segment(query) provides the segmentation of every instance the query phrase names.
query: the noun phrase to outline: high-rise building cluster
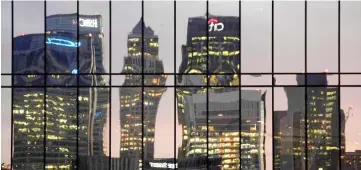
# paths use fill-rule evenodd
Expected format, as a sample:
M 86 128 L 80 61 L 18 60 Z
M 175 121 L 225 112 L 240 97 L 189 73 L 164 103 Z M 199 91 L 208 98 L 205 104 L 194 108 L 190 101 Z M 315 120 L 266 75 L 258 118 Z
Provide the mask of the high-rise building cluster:
M 338 100 L 339 96 L 339 92 L 337 88 L 333 88 L 327 87 L 327 73 L 319 73 L 317 74 L 300 74 L 296 75 L 297 83 L 301 87 L 285 87 L 285 91 L 288 99 L 288 111 L 275 111 L 273 121 L 275 125 L 274 131 L 275 169 L 317 169 L 330 170 L 340 166 L 342 162 L 340 155 L 344 154 L 344 147 L 340 147 L 344 138 L 344 132 L 340 132 L 345 129 L 339 125 L 344 126 L 344 112 L 340 110 Z
M 105 153 L 107 149 L 104 145 L 104 130 L 109 109 L 109 88 L 105 78 L 99 73 L 106 73 L 103 63 L 103 38 L 102 19 L 100 15 L 59 14 L 46 17 L 46 33 L 21 35 L 14 38 L 14 74 L 14 86 L 27 86 L 14 88 L 13 99 L 13 128 L 14 134 L 13 167 L 20 170 L 37 169 L 101 169 L 123 170 L 154 169 L 180 169 L 265 170 L 265 147 L 266 93 L 259 90 L 245 90 L 240 88 L 240 28 L 239 17 L 210 15 L 188 18 L 187 42 L 181 46 L 182 59 L 176 79 L 177 86 L 176 93 L 178 120 L 182 133 L 177 159 L 154 159 L 155 127 L 159 102 L 166 89 L 165 84 L 168 77 L 164 72 L 163 63 L 159 56 L 159 38 L 151 28 L 144 23 L 142 17 L 128 35 L 127 42 L 127 51 L 122 72 L 125 76 L 124 87 L 119 88 L 119 110 L 120 120 L 120 158 L 108 158 Z M 300 87 L 284 87 L 288 100 L 288 109 L 283 111 L 274 111 L 273 124 L 274 169 L 293 170 L 309 169 L 322 170 L 331 170 L 344 162 L 344 167 L 360 167 L 361 162 L 359 150 L 353 153 L 345 152 L 344 129 L 345 116 L 339 105 L 339 88 L 327 88 L 327 74 L 296 74 L 297 83 Z

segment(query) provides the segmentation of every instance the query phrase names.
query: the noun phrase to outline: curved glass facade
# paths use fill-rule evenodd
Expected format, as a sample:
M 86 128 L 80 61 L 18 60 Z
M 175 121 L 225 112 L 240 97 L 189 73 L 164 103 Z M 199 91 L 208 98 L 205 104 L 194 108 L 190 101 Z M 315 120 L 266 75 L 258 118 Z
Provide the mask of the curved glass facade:
M 27 75 L 18 75 L 14 76 L 14 86 L 43 86 L 46 88 L 40 88 L 14 89 L 14 94 L 17 94 L 13 102 L 14 108 L 13 112 L 14 116 L 14 168 L 19 169 L 42 169 L 45 157 L 47 169 L 68 169 L 72 168 L 72 164 L 77 158 L 77 153 L 80 155 L 104 155 L 103 142 L 103 130 L 106 120 L 106 114 L 108 110 L 109 96 L 108 88 L 75 88 L 76 84 L 89 86 L 100 85 L 106 85 L 102 77 L 94 75 L 90 76 L 78 76 L 78 70 L 82 70 L 86 72 L 92 73 L 96 72 L 95 66 L 97 53 L 96 44 L 93 36 L 87 34 L 79 34 L 79 42 L 77 42 L 78 38 L 72 33 L 63 30 L 51 31 L 46 32 L 46 52 L 44 46 L 44 34 L 40 34 L 24 35 L 14 38 L 15 47 L 14 56 L 15 60 L 14 65 L 15 72 L 19 74 L 29 74 Z M 55 86 L 65 86 L 73 86 L 67 88 Z M 45 73 L 48 75 L 39 75 L 39 73 Z M 77 126 L 80 132 L 77 135 Z M 46 102 L 46 108 L 43 106 Z M 46 85 L 45 80 L 44 76 L 46 76 Z

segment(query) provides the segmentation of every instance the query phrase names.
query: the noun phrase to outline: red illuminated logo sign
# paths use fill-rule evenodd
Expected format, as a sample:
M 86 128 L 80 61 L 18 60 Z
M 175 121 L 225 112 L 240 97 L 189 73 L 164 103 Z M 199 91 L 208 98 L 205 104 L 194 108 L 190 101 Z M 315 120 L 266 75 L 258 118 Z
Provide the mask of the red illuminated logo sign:
M 212 18 L 208 20 L 209 30 L 209 32 L 214 31 L 222 31 L 224 29 L 224 25 L 223 23 L 219 23 L 218 19 L 216 18 Z

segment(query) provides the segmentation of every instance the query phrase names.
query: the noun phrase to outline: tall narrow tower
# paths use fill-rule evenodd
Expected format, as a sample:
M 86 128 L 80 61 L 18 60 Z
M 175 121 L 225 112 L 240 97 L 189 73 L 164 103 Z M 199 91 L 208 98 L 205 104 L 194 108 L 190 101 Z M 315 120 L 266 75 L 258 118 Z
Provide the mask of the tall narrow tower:
M 120 156 L 138 157 L 141 167 L 143 158 L 143 160 L 153 159 L 154 155 L 154 141 L 156 117 L 158 106 L 162 95 L 167 89 L 164 87 L 167 76 L 162 74 L 164 71 L 162 61 L 158 59 L 158 37 L 151 28 L 145 26 L 141 19 L 136 25 L 128 36 L 128 54 L 124 59 L 124 67 L 122 73 L 130 73 L 130 75 L 126 75 L 124 85 L 125 87 L 120 89 L 120 115 L 121 127 Z M 144 91 L 138 86 L 153 86 L 151 87 L 144 87 Z M 149 73 L 143 77 L 142 77 L 141 73 Z M 142 124 L 144 126 L 144 130 L 142 133 Z M 142 30 L 144 36 L 142 41 Z M 141 156 L 143 151 L 144 157 L 142 158 Z M 137 86 L 139 87 L 128 87 L 130 86 Z M 142 48 L 142 44 L 144 44 L 144 48 Z M 145 82 L 141 82 L 143 78 Z M 144 147 L 142 151 L 142 146 L 143 144 Z M 140 75 L 133 75 L 137 73 Z M 148 75 L 153 73 L 155 75 Z M 152 87 L 154 86 L 161 86 L 159 87 Z M 142 143 L 142 137 L 144 143 Z

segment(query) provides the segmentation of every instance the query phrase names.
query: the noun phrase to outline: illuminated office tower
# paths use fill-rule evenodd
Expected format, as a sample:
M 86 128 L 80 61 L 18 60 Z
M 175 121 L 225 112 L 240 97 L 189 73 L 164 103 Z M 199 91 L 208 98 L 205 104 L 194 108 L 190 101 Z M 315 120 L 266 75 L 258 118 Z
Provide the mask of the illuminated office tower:
M 242 90 L 241 92 L 242 98 L 241 105 L 241 142 L 240 140 L 241 148 L 241 169 L 254 170 L 265 170 L 265 127 L 266 105 L 265 100 L 266 96 L 266 92 L 262 94 L 259 90 Z
M 208 73 L 236 73 L 233 75 L 213 75 L 210 79 L 210 84 L 217 85 L 235 85 L 239 84 L 237 72 L 239 72 L 240 56 L 239 45 L 239 21 L 238 17 L 228 16 L 215 16 L 209 15 L 209 19 L 207 22 L 205 16 L 189 18 L 187 32 L 187 44 L 182 46 L 182 61 L 178 72 L 188 74 L 197 73 L 207 73 L 207 62 L 208 64 Z M 207 60 L 207 31 L 209 36 L 208 43 L 209 47 L 208 50 L 208 63 Z M 177 77 L 180 83 L 185 76 Z M 208 30 L 207 30 L 207 24 L 208 24 Z M 189 81 L 188 79 L 183 81 Z M 202 78 L 204 81 L 205 77 Z
M 281 164 L 280 157 L 282 148 L 281 145 L 281 139 L 282 135 L 281 128 L 281 119 L 287 115 L 287 111 L 274 111 L 273 114 L 273 125 L 274 123 L 273 134 L 274 138 L 273 139 L 273 144 L 274 148 L 273 149 L 274 153 L 273 162 L 274 162 L 273 167 L 275 169 L 280 169 L 280 162 Z
M 284 124 L 284 131 L 288 131 L 288 136 L 284 135 L 282 142 L 282 148 L 291 151 L 283 155 L 283 159 L 284 165 L 283 169 L 303 169 L 307 166 L 310 169 L 314 169 L 331 170 L 339 166 L 339 150 L 340 132 L 339 125 L 344 118 L 344 113 L 339 111 L 338 99 L 339 93 L 337 88 L 331 88 L 327 87 L 327 75 L 323 73 L 319 74 L 297 74 L 297 81 L 298 85 L 305 85 L 305 79 L 307 75 L 307 88 L 301 87 L 294 88 L 290 87 L 285 88 L 288 99 L 288 114 Z M 307 113 L 307 131 L 305 134 L 305 113 Z M 308 165 L 305 164 L 304 158 L 306 157 L 305 153 L 305 149 L 307 149 L 307 153 Z M 305 135 L 307 133 L 307 145 L 306 147 Z M 307 98 L 305 98 L 305 93 L 307 94 Z M 287 122 L 291 122 L 287 126 Z M 341 122 L 339 119 L 341 116 Z
M 79 84 L 95 85 L 95 77 L 89 76 L 80 76 L 78 81 L 77 76 L 78 70 L 89 70 L 94 60 L 93 38 L 87 34 L 80 34 L 78 43 L 76 35 L 70 34 L 72 33 L 48 31 L 46 39 L 46 60 L 44 60 L 44 34 L 32 34 L 20 36 L 14 38 L 14 73 L 25 73 L 30 75 L 24 75 L 14 76 L 14 86 L 45 86 L 45 88 L 18 88 L 14 89 L 13 103 L 14 129 L 14 169 L 43 169 L 44 157 L 46 169 L 71 169 L 73 163 L 77 157 L 77 114 L 79 117 L 79 155 L 104 155 L 103 150 L 103 130 L 106 119 L 108 93 L 106 89 L 79 88 L 79 94 L 76 87 L 51 87 L 54 86 L 76 86 L 79 80 Z M 79 64 L 80 68 L 77 68 L 77 49 L 79 49 Z M 46 102 L 46 120 L 44 120 L 44 102 Z M 45 77 L 41 75 L 36 75 L 39 73 L 48 73 L 45 84 Z M 46 87 L 46 101 L 43 100 Z M 44 134 L 44 125 L 46 129 L 46 137 Z M 44 72 L 44 64 L 46 64 L 46 69 Z M 44 137 L 46 142 L 44 147 Z M 77 95 L 79 99 L 77 104 Z M 76 108 L 79 104 L 79 110 Z M 67 73 L 70 75 L 63 75 Z
M 340 121 L 338 121 L 339 114 L 338 101 L 338 88 L 327 88 L 309 87 L 308 90 L 309 95 L 307 102 L 308 102 L 307 111 L 308 127 L 307 131 L 308 139 L 307 145 L 308 151 L 309 166 L 312 169 L 319 169 L 330 170 L 335 168 L 339 166 L 339 139 L 340 135 L 339 128 Z
M 275 124 L 275 131 L 278 125 L 278 135 L 275 134 L 274 139 L 275 143 L 274 144 L 274 148 L 277 152 L 274 153 L 276 154 L 275 163 L 279 163 L 277 164 L 274 169 L 285 170 L 285 169 L 296 170 L 304 170 L 306 165 L 304 160 L 305 154 L 305 131 L 304 114 L 297 112 L 292 115 L 288 114 L 279 119 Z M 275 138 L 279 136 L 279 139 Z
M 210 158 L 220 157 L 222 160 L 222 169 L 239 169 L 241 165 L 243 169 L 264 169 L 264 101 L 263 99 L 265 94 L 255 90 L 242 90 L 241 95 L 239 93 L 239 81 L 238 76 L 240 60 L 239 51 L 239 17 L 217 16 L 209 15 L 209 20 L 207 21 L 205 16 L 189 18 L 188 23 L 187 44 L 182 46 L 182 62 L 179 69 L 180 73 L 188 74 L 201 73 L 207 73 L 207 62 L 209 74 L 216 73 L 218 74 L 209 76 L 209 85 L 233 85 L 236 87 L 208 87 L 209 106 L 207 111 L 207 93 L 205 88 L 177 88 L 178 119 L 182 127 L 183 134 L 182 139 L 182 145 L 179 149 L 178 159 L 185 159 L 207 155 L 207 139 L 208 141 L 208 154 Z M 206 76 L 200 75 L 182 75 L 177 78 L 178 84 L 189 86 L 203 86 L 208 84 Z M 239 132 L 239 122 L 242 121 L 241 134 Z M 208 47 L 207 46 L 207 31 L 209 32 Z M 239 107 L 240 102 L 243 106 L 241 112 Z M 240 160 L 240 150 L 242 153 L 242 159 Z M 223 73 L 229 73 L 226 75 L 219 75 Z M 240 121 L 240 111 L 242 116 Z M 207 128 L 209 133 L 207 138 Z M 242 133 L 241 141 L 239 140 Z
M 164 86 L 167 76 L 160 73 L 164 73 L 162 61 L 158 59 L 158 37 L 150 27 L 143 26 L 141 19 L 136 25 L 128 36 L 128 40 L 127 44 L 128 48 L 128 54 L 124 59 L 124 65 L 122 73 L 139 73 L 139 75 L 126 75 L 124 85 L 125 87 L 120 89 L 120 113 L 121 129 L 120 156 L 139 157 L 140 167 L 142 164 L 142 152 L 144 153 L 144 160 L 152 160 L 154 157 L 154 140 L 156 116 L 159 103 L 162 95 L 167 89 L 163 87 L 145 87 L 143 92 L 144 98 L 144 110 L 143 115 L 142 114 L 142 89 L 138 87 L 128 87 L 134 85 L 138 86 L 142 85 L 142 72 L 150 74 L 152 73 L 156 73 L 156 75 L 144 75 L 144 85 L 157 86 Z M 144 29 L 144 53 L 142 56 L 142 29 Z M 144 150 L 142 151 L 142 135 L 144 139 L 143 143 Z M 144 125 L 144 131 L 142 134 L 142 124 Z M 144 122 L 142 123 L 142 116 L 143 116 Z M 144 67 L 142 68 L 143 63 Z
M 84 35 L 82 34 L 87 34 L 93 37 L 92 41 L 95 54 L 95 64 L 93 67 L 95 73 L 105 73 L 103 62 L 103 36 L 104 38 L 102 23 L 102 19 L 101 15 L 83 15 L 79 14 L 79 27 L 77 27 L 77 12 L 72 14 L 59 14 L 48 16 L 46 17 L 47 23 L 46 27 L 47 31 L 53 31 L 68 32 L 77 35 L 78 31 L 77 28 L 79 28 L 79 34 Z M 81 73 L 91 73 L 87 70 L 80 70 Z M 87 66 L 90 67 L 90 65 Z
M 92 56 L 90 60 L 86 61 L 87 59 L 80 55 L 79 62 L 80 68 L 75 72 L 92 74 L 93 73 L 105 73 L 103 55 L 103 39 L 104 35 L 103 32 L 102 19 L 101 15 L 79 15 L 79 22 L 77 22 L 77 12 L 72 14 L 57 14 L 46 17 L 47 23 L 46 27 L 47 31 L 68 32 L 75 35 L 79 32 L 80 35 L 91 37 L 91 42 L 92 46 L 88 50 L 92 52 Z M 108 88 L 80 88 L 80 95 L 91 96 L 91 100 L 96 104 L 92 105 L 87 105 L 85 101 L 84 106 L 80 105 L 80 109 L 84 108 L 86 110 L 91 108 L 95 115 L 88 115 L 94 117 L 94 121 L 88 125 L 93 134 L 86 140 L 93 141 L 95 143 L 90 143 L 88 148 L 94 148 L 87 151 L 89 155 L 103 155 L 103 134 L 104 122 L 98 120 L 103 118 L 106 114 L 109 101 L 109 92 Z M 87 81 L 79 81 L 79 85 L 84 86 L 106 86 L 107 82 L 102 75 L 83 75 L 78 77 Z

